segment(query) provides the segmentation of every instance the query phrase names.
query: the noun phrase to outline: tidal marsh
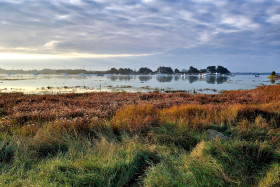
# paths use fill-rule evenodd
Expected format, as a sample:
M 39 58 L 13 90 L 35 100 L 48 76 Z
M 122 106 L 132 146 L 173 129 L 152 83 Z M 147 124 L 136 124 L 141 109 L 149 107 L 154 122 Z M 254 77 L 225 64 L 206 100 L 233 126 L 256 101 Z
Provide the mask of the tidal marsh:
M 220 94 L 156 93 L 110 93 L 106 92 L 98 93 L 49 95 L 26 95 L 18 93 L 0 94 L 0 186 L 7 186 L 278 186 L 280 179 L 280 85 L 258 87 L 254 90 L 238 91 L 225 91 Z M 206 131 L 210 129 L 223 133 L 229 140 L 215 139 L 208 139 Z

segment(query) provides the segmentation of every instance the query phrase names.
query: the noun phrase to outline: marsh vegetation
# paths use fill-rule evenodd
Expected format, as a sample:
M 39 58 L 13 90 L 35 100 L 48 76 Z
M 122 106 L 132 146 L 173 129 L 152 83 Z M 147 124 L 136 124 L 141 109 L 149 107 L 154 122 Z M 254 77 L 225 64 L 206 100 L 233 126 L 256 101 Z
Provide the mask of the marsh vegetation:
M 258 87 L 254 90 L 238 91 L 225 91 L 221 94 L 157 93 L 108 93 L 104 92 L 96 93 L 49 95 L 26 95 L 17 93 L 0 95 L 0 186 L 7 186 L 266 186 L 280 186 L 280 85 Z M 209 138 L 207 134 L 208 130 L 214 130 L 224 134 L 229 139 Z

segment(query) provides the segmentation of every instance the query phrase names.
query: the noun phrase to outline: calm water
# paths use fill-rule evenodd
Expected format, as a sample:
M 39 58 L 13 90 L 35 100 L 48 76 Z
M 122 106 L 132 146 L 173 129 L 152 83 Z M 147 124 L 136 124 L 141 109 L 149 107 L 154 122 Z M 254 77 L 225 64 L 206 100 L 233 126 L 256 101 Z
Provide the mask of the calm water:
M 214 76 L 201 77 L 197 76 L 164 76 L 158 77 L 154 76 L 118 76 L 114 75 L 110 76 L 80 75 L 0 75 L 0 92 L 13 92 L 36 93 L 38 94 L 43 93 L 58 93 L 81 92 L 79 93 L 98 91 L 117 91 L 140 92 L 146 92 L 158 90 L 163 91 L 174 91 L 183 90 L 192 93 L 216 93 L 225 90 L 252 89 L 262 85 L 270 85 L 280 83 L 279 79 L 274 82 L 267 78 L 268 75 L 260 75 L 260 77 L 256 77 L 253 75 L 247 75 L 223 76 L 218 77 Z

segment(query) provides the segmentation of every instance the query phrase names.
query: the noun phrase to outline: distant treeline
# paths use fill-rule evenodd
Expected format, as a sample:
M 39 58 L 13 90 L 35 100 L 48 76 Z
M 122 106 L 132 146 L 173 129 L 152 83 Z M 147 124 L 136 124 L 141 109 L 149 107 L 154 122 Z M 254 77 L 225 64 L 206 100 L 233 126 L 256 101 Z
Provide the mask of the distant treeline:
M 155 71 L 153 71 L 149 68 L 145 67 L 140 68 L 138 71 L 130 69 L 131 68 L 123 68 L 115 69 L 117 68 L 112 68 L 108 71 L 105 73 L 116 74 L 153 74 L 157 73 L 168 74 L 176 74 L 180 73 L 193 74 L 205 73 L 207 72 L 211 73 L 230 74 L 231 72 L 226 68 L 222 66 L 209 66 L 205 69 L 200 69 L 200 70 L 192 66 L 190 66 L 188 70 L 184 69 L 181 70 L 181 71 L 178 69 L 177 68 L 173 70 L 171 67 L 167 67 L 161 66 Z
M 177 74 L 181 73 L 184 74 L 188 74 L 211 73 L 230 74 L 231 72 L 226 68 L 222 66 L 209 66 L 205 69 L 198 69 L 192 66 L 189 67 L 189 69 L 184 69 L 180 70 L 176 68 L 174 70 L 170 67 L 160 66 L 154 71 L 149 68 L 145 67 L 141 67 L 138 71 L 128 68 L 111 68 L 110 70 L 106 71 L 90 71 L 82 69 L 62 69 L 54 70 L 56 69 L 30 70 L 9 70 L 1 69 L 0 67 L 0 74 L 119 74 L 123 75 L 138 74 L 144 74 L 144 75 L 160 73 L 165 74 Z

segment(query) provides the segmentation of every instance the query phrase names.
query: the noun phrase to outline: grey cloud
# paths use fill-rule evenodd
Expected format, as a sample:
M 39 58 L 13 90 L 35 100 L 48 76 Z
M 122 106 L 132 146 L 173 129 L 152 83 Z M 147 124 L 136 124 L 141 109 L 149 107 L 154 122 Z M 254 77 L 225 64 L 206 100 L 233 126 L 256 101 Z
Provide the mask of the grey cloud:
M 261 51 L 274 54 L 280 46 L 279 23 L 280 1 L 270 1 L 256 0 L 244 1 L 238 0 L 234 1 L 228 0 L 121 0 L 117 1 L 105 0 L 30 0 L 0 0 L 0 52 L 7 48 L 24 48 L 37 49 L 36 53 L 62 53 L 69 52 L 114 54 L 121 53 L 143 53 L 166 52 L 170 55 L 176 51 L 181 54 L 189 53 L 194 49 L 203 53 L 229 53 L 231 52 L 251 55 Z

